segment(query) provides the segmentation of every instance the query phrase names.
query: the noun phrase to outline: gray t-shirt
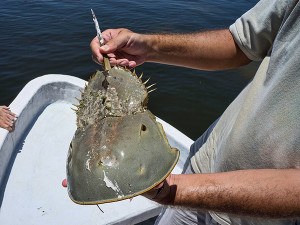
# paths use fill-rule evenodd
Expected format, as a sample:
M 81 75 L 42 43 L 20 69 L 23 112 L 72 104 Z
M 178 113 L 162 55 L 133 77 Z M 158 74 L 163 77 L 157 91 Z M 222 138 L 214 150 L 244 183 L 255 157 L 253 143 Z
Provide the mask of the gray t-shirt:
M 300 168 L 300 36 L 300 3 L 296 0 L 261 0 L 258 4 L 230 26 L 230 30 L 236 42 L 244 53 L 252 60 L 263 60 L 254 78 L 226 110 L 220 118 L 209 128 L 204 137 L 200 138 L 191 149 L 196 153 L 191 159 L 193 169 L 198 173 L 210 173 L 249 169 L 276 168 L 280 169 L 293 168 Z M 268 220 L 236 218 L 214 213 L 210 213 L 217 222 L 224 224 L 294 224 L 290 221 Z

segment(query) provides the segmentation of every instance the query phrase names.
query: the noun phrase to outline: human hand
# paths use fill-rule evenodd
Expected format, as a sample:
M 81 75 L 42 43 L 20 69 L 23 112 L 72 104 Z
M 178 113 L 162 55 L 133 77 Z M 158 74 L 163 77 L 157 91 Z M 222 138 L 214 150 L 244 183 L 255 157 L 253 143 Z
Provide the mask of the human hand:
M 176 175 L 170 174 L 165 180 L 150 190 L 141 195 L 151 200 L 161 204 L 168 205 L 172 204 L 174 201 L 175 196 L 177 187 L 175 184 Z
M 133 68 L 145 62 L 147 54 L 148 48 L 146 35 L 138 34 L 131 31 L 127 29 L 122 28 L 120 29 L 111 29 L 105 30 L 102 34 L 105 43 L 105 45 L 101 47 L 98 38 L 96 37 L 91 41 L 90 45 L 92 52 L 92 57 L 95 62 L 99 64 L 103 64 L 103 54 L 107 54 L 111 65 L 112 66 L 118 65 L 132 69 Z
M 10 132 L 13 132 L 14 130 L 14 124 L 17 119 L 17 115 L 11 112 L 9 107 L 5 106 L 0 106 L 0 127 L 6 129 Z

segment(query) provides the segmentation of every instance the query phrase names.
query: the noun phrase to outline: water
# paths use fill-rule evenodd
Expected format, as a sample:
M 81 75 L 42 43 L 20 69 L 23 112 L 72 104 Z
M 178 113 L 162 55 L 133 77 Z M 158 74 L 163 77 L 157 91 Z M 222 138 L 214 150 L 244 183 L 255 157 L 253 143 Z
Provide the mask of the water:
M 9 105 L 26 83 L 39 76 L 52 73 L 67 74 L 82 78 L 86 80 L 99 66 L 92 61 L 89 46 L 90 41 L 96 34 L 90 8 L 93 9 L 99 21 L 101 29 L 125 27 L 137 32 L 149 33 L 192 32 L 209 29 L 226 28 L 251 7 L 256 4 L 257 0 L 220 0 L 214 1 L 202 0 L 194 1 L 174 0 L 158 1 L 154 0 L 138 1 L 129 0 L 107 1 L 86 1 L 22 0 L 2 0 L 0 7 L 0 90 L 0 105 L 4 104 Z M 144 72 L 145 77 L 151 76 L 152 83 L 157 83 L 158 90 L 150 94 L 149 107 L 153 113 L 169 123 L 193 139 L 199 137 L 214 120 L 219 117 L 229 104 L 249 81 L 257 67 L 256 64 L 230 71 L 208 72 L 151 63 L 147 63 L 137 68 L 138 73 Z

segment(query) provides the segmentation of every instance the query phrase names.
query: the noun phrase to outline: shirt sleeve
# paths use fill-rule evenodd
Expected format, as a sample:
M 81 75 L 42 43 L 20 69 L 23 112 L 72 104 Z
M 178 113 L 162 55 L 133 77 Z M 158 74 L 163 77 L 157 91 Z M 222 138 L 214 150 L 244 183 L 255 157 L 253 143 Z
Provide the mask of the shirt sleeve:
M 246 55 L 249 59 L 257 61 L 261 60 L 270 53 L 272 49 L 272 45 L 277 34 L 285 18 L 286 10 L 289 0 L 261 0 L 251 9 L 243 15 L 232 24 L 229 29 L 233 36 L 236 43 Z

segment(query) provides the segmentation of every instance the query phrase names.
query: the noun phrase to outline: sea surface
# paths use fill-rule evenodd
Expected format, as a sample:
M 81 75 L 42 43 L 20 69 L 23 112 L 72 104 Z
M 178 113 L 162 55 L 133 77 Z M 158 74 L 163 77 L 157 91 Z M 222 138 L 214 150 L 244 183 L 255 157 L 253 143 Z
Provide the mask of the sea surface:
M 91 60 L 90 42 L 96 34 L 90 9 L 93 8 L 102 29 L 126 27 L 136 32 L 149 33 L 178 33 L 195 32 L 229 27 L 237 18 L 257 3 L 257 0 L 217 0 L 213 1 L 205 0 L 145 0 L 137 1 L 129 0 L 105 1 L 36 0 L 1 0 L 0 9 L 0 105 L 9 105 L 28 81 L 46 74 L 68 74 L 87 80 L 95 70 L 101 68 Z M 214 120 L 216 120 L 251 79 L 258 65 L 253 63 L 245 67 L 233 70 L 210 72 L 150 63 L 137 67 L 137 73 L 144 72 L 144 78 L 151 76 L 151 81 L 157 84 L 158 90 L 150 94 L 148 107 L 154 114 L 169 123 L 194 140 L 198 138 Z

